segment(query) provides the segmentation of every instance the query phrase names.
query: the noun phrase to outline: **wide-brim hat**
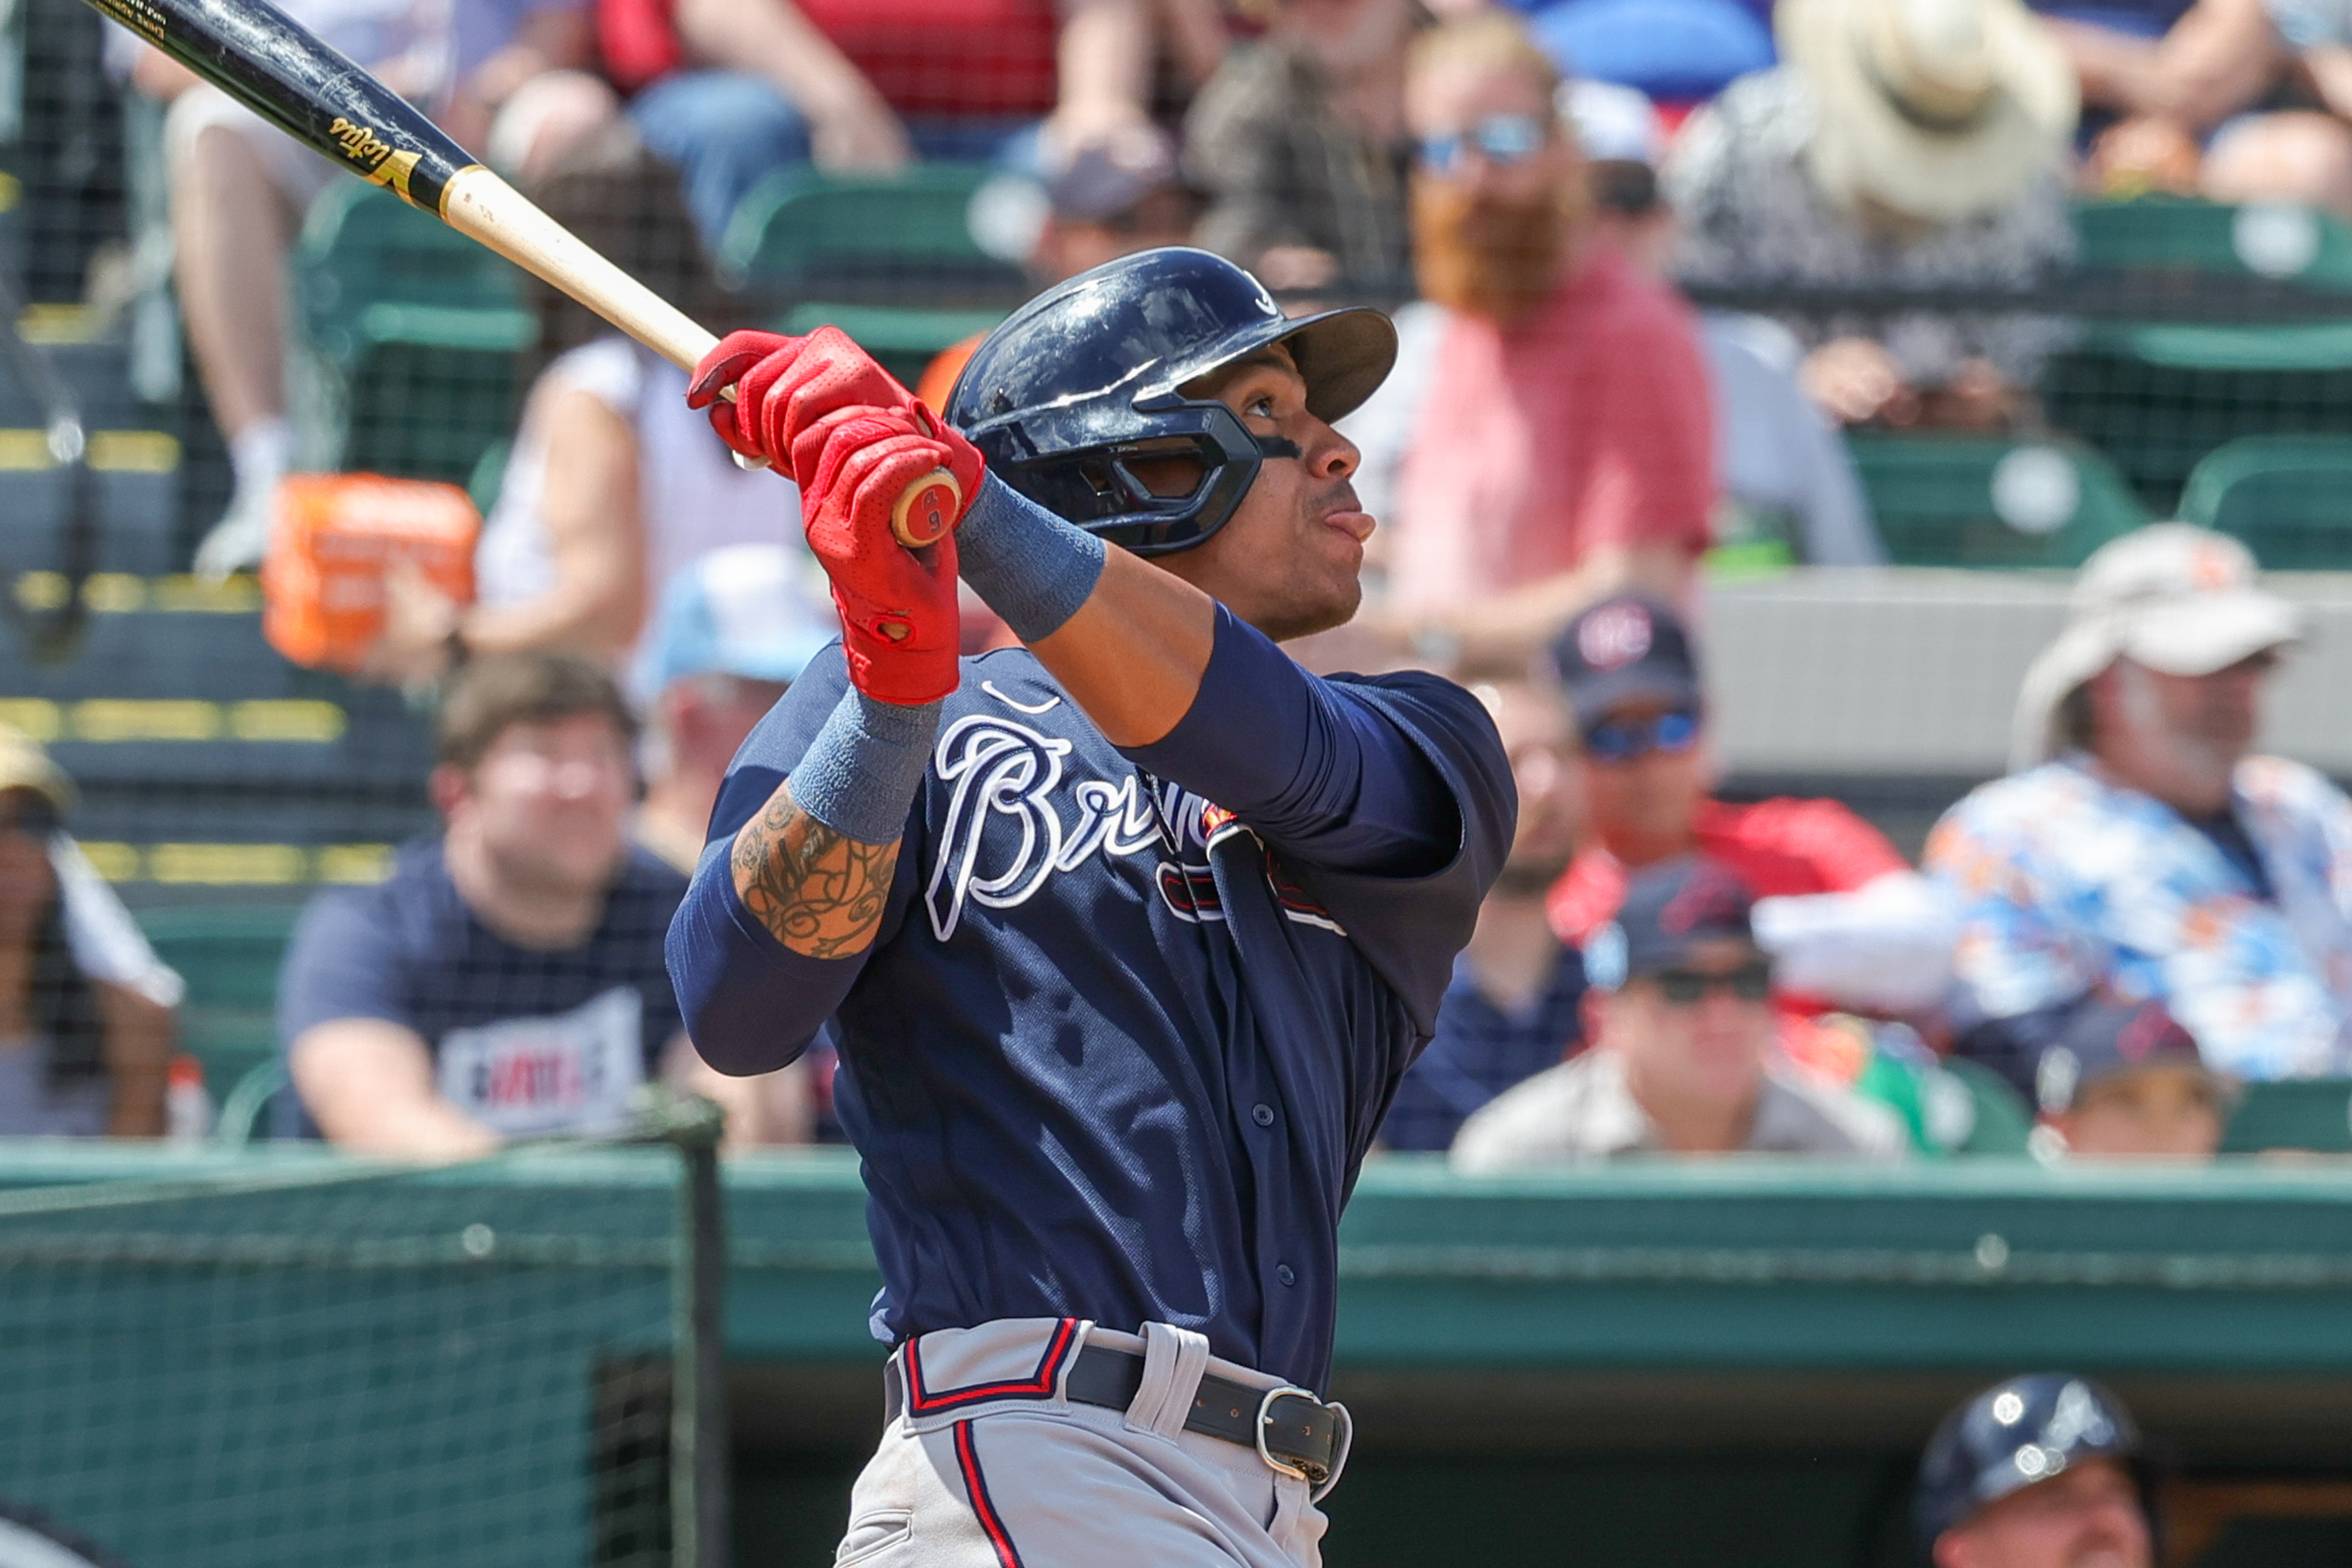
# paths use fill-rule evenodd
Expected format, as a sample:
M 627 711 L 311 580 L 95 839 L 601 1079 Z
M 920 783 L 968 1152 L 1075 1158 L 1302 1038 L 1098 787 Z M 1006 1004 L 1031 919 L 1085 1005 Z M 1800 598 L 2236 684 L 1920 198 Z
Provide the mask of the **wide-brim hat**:
M 1843 207 L 1865 195 L 1895 211 L 1937 223 L 1957 222 L 1997 209 L 2023 193 L 2034 180 L 2061 167 L 2080 111 L 2074 72 L 2049 29 L 2015 0 L 1780 0 L 1775 22 L 1781 55 L 1810 83 L 1818 102 L 1819 125 L 1809 153 L 1811 176 L 1825 195 Z M 1968 52 L 1974 86 L 1963 91 L 1936 79 L 1937 62 L 1922 60 L 1908 83 L 1886 63 L 1887 40 L 1900 33 L 1899 10 L 1922 4 L 1968 13 L 1958 21 L 1980 44 Z
M 2011 770 L 2033 766 L 2058 753 L 2067 744 L 2059 724 L 2060 709 L 2071 694 L 2122 657 L 2166 675 L 2200 676 L 2217 672 L 2252 656 L 2300 641 L 2303 617 L 2295 605 L 2259 587 L 2254 560 L 2239 541 L 2192 525 L 2172 522 L 2144 527 L 2103 546 L 2085 562 L 2069 598 L 2067 626 L 2028 668 L 2012 726 Z

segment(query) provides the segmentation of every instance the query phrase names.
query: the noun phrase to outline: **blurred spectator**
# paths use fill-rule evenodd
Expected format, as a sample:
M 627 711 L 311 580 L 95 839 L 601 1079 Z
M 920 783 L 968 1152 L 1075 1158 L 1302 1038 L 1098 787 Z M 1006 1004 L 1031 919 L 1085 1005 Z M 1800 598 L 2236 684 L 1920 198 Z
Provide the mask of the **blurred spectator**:
M 633 1090 L 662 1069 L 729 1108 L 730 1144 L 757 1131 L 764 1107 L 694 1066 L 664 961 L 663 942 L 686 879 L 626 840 L 635 781 L 629 750 L 635 725 L 615 683 L 595 665 L 564 655 L 524 653 L 470 664 L 449 689 L 441 713 L 432 793 L 446 831 L 404 847 L 383 884 L 322 892 L 303 913 L 279 977 L 279 1036 L 302 1106 L 328 1139 L 353 1151 L 431 1160 L 487 1154 L 506 1136 L 613 1130 L 625 1122 Z
M 1541 8 L 1530 21 L 1535 36 L 1564 73 L 1633 88 L 1657 101 L 1680 108 L 1709 100 L 1738 77 L 1769 68 L 1777 60 L 1770 31 L 1756 10 L 1738 0 L 1562 0 Z
M 170 103 L 164 124 L 178 293 L 190 344 L 215 419 L 229 444 L 236 486 L 228 510 L 199 547 L 198 569 L 218 574 L 257 563 L 267 542 L 271 497 L 294 457 L 282 375 L 287 337 L 286 259 L 305 210 L 335 177 L 335 167 L 159 51 L 142 47 L 131 68 L 132 82 L 145 95 Z M 494 120 L 528 84 L 551 72 L 567 72 L 576 92 L 593 48 L 586 0 L 464 0 L 452 7 L 416 0 L 288 0 L 286 12 L 428 110 L 464 145 L 479 149 L 499 140 L 554 151 L 552 139 L 498 132 Z M 548 121 L 543 100 L 530 114 L 541 131 Z
M 1145 130 L 1154 47 L 1150 0 L 595 0 L 606 69 L 634 99 L 629 111 L 649 145 L 681 170 L 689 208 L 708 244 L 716 247 L 741 197 L 768 172 L 808 162 L 831 171 L 890 171 L 916 157 L 992 163 L 1035 137 L 1025 160 L 1050 167 L 1087 147 Z
M 1804 350 L 1789 330 L 1766 316 L 1705 310 L 1699 318 L 1716 419 L 1717 472 L 1726 505 L 1778 527 L 1785 518 L 1792 554 L 1809 565 L 1885 564 L 1885 552 L 1872 522 L 1850 452 L 1797 380 Z M 1605 83 L 1578 80 L 1568 91 L 1569 110 L 1588 163 L 1594 195 L 1594 229 L 1645 274 L 1663 278 L 1680 233 L 1676 216 L 1663 196 L 1656 171 L 1663 142 L 1654 108 L 1640 92 Z
M 1469 1119 L 1454 1144 L 1451 1162 L 1459 1171 L 1491 1172 L 1637 1153 L 1718 1154 L 1743 1152 L 1904 1158 L 1909 1141 L 1893 1114 L 1843 1089 L 1787 1073 L 1773 1064 L 1774 1016 L 1769 1002 L 1772 965 L 1751 932 L 1749 891 L 1731 869 L 1693 855 L 1642 872 L 1630 884 L 1617 921 L 1584 944 L 1585 966 L 1597 993 L 1597 1026 L 1591 1048 L 1507 1091 Z
M 1559 76 L 1514 17 L 1482 12 L 1427 32 L 1414 45 L 1406 105 L 1421 152 L 1412 190 L 1417 276 L 1428 305 L 1400 311 L 1400 363 L 1380 394 L 1346 425 L 1364 452 L 1357 483 L 1368 509 L 1392 522 L 1385 616 L 1425 658 L 1513 668 L 1538 650 L 1581 605 L 1629 584 L 1679 601 L 1707 539 L 1714 494 L 1706 373 L 1689 311 L 1669 290 L 1640 271 L 1595 227 L 1583 157 L 1554 109 Z
M 1031 281 L 1041 289 L 1122 257 L 1146 249 L 1187 243 L 1202 206 L 1201 195 L 1181 179 L 1169 138 L 1157 132 L 1085 150 L 1045 181 L 1045 213 L 1025 268 Z M 956 378 L 987 332 L 976 332 L 941 351 L 926 368 L 917 388 L 919 397 L 934 411 L 945 407 Z
M 681 873 L 690 875 L 703 852 L 716 793 L 737 750 L 815 653 L 838 635 L 836 618 L 821 573 L 804 552 L 775 542 L 730 545 L 702 556 L 670 580 L 636 663 L 632 684 L 648 721 L 642 753 L 646 783 L 635 829 L 637 841 Z
M 2125 198 L 2153 190 L 2231 200 L 2298 200 L 2345 209 L 2352 198 L 2352 136 L 2320 114 L 2252 114 L 2291 77 L 2295 57 L 2280 34 L 2294 38 L 2322 8 L 2293 0 L 2032 0 L 2067 55 L 2077 79 L 2092 139 L 2085 163 L 2085 184 L 2102 195 Z
M 2042 26 L 2013 0 L 1783 0 L 1776 22 L 1785 64 L 1736 83 L 1687 123 L 1664 172 L 1667 194 L 1687 227 L 1675 272 L 1685 284 L 1735 289 L 1990 289 L 2029 287 L 2074 254 L 2064 174 L 2077 99 L 2065 60 Z M 2048 353 L 2065 342 L 2065 322 L 2029 314 L 1914 310 L 1888 318 L 1852 311 L 1787 321 L 1809 350 L 1800 378 L 1818 404 L 1842 422 L 1989 429 L 2011 422 Z
M 1187 164 L 1212 199 L 1195 236 L 1198 244 L 1238 261 L 1276 290 L 1314 289 L 1339 282 L 1356 289 L 1400 289 L 1410 273 L 1405 179 L 1410 157 L 1403 103 L 1406 50 L 1419 19 L 1413 0 L 1276 0 L 1271 23 L 1262 38 L 1235 46 L 1193 102 L 1185 121 Z
M 2345 122 L 2352 118 L 2352 9 L 2341 0 L 2263 0 L 2268 18 L 2277 36 L 2272 50 L 2298 68 L 2297 79 L 2327 112 L 2295 110 L 2240 117 L 2223 123 L 2206 153 L 2201 191 L 2214 199 L 2233 202 L 2297 202 L 2320 207 L 2352 221 L 2352 126 Z
M 1831 1005 L 1878 1015 L 1914 1013 L 1940 1004 L 1950 983 L 1954 926 L 1949 898 L 1910 868 L 1882 834 L 1835 800 L 1778 799 L 1741 805 L 1713 799 L 1700 674 L 1684 626 L 1664 605 L 1629 595 L 1606 600 L 1577 617 L 1552 651 L 1570 700 L 1580 741 L 1577 761 L 1589 832 L 1587 843 L 1550 896 L 1552 926 L 1565 942 L 1584 946 L 1617 915 L 1632 876 L 1697 853 L 1730 868 L 1759 899 L 1753 918 L 1757 940 L 1775 959 L 1776 1000 L 1791 1017 L 1808 1017 Z
M 0 1136 L 54 1135 L 156 1136 L 163 1132 L 166 1073 L 173 1041 L 173 1014 L 184 990 L 179 976 L 160 962 L 110 888 L 99 878 L 62 825 L 75 797 L 69 781 L 42 749 L 19 731 L 0 724 Z
M 2000 1068 L 2039 1056 L 2078 1000 L 2096 991 L 2163 1002 L 2219 1069 L 2246 1080 L 2352 1071 L 2352 802 L 2313 769 L 2251 752 L 2264 679 L 2299 632 L 2295 608 L 2258 587 L 2252 557 L 2233 539 L 2170 522 L 2142 529 L 2095 552 L 2076 579 L 2065 628 L 2029 670 L 2019 702 L 2011 776 L 1980 787 L 1949 811 L 1928 840 L 1927 864 L 1961 899 L 1965 926 L 1956 959 L 1966 1003 L 1958 1049 Z
M 2156 1475 L 2132 1418 L 2112 1394 L 2095 1383 L 2061 1372 L 2014 1377 L 1980 1393 L 1943 1419 L 1924 1453 L 1913 1500 L 1920 1557 L 1938 1568 L 2155 1568 Z
M 2090 1158 L 2210 1159 L 2220 1146 L 2232 1094 L 2231 1081 L 2206 1066 L 2195 1041 L 2158 1002 L 2122 1003 L 2095 997 L 2074 1008 L 2035 1063 L 2033 1089 L 2045 1123 L 2065 1152 Z
M 651 605 L 683 564 L 721 545 L 797 537 L 798 491 L 776 474 L 740 468 L 702 416 L 686 407 L 687 374 L 548 285 L 530 279 L 525 293 L 539 319 L 541 363 L 476 553 L 477 604 L 463 607 L 435 590 L 418 572 L 397 570 L 388 577 L 385 632 L 371 670 L 409 683 L 436 678 L 455 657 L 563 647 L 619 668 L 636 643 Z M 548 214 L 629 273 L 691 313 L 711 289 L 708 263 L 682 211 L 673 173 L 616 122 L 575 149 L 531 193 Z
M 1582 818 L 1570 766 L 1568 725 L 1559 692 L 1549 685 L 1522 680 L 1476 690 L 1491 709 L 1510 757 L 1519 809 L 1513 846 L 1499 878 L 1482 904 L 1474 934 L 1456 962 L 1431 1042 L 1402 1079 L 1381 1136 L 1394 1150 L 1444 1150 L 1451 1144 L 1464 1120 L 1499 1093 L 1560 1061 L 1581 1039 L 1580 1005 L 1586 990 L 1580 959 L 1552 934 L 1545 912 L 1545 893 L 1568 865 Z

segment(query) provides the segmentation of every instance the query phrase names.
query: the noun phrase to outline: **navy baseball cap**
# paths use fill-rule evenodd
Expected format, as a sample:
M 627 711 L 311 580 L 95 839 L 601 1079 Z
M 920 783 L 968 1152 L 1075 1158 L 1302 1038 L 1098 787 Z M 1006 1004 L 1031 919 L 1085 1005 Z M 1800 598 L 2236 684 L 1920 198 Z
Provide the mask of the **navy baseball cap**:
M 1751 921 L 1752 892 L 1734 870 L 1717 861 L 1691 855 L 1643 870 L 1630 879 L 1615 920 L 1599 928 L 1587 939 L 1582 954 L 1589 981 L 1601 989 L 1613 990 L 1633 978 L 1678 967 L 1698 944 L 1731 940 L 1755 945 Z
M 1702 701 L 1699 674 L 1685 626 L 1672 610 L 1647 595 L 1624 594 L 1594 604 L 1574 618 L 1552 645 L 1551 653 L 1580 729 L 1589 730 L 1620 704 L 1637 700 L 1655 700 L 1696 710 Z
M 1929 1561 L 1935 1541 L 2000 1499 L 2048 1479 L 2087 1459 L 2106 1458 L 2124 1462 L 2133 1474 L 2153 1529 L 2154 1468 L 2143 1458 L 2144 1440 L 2127 1412 L 2111 1393 L 2089 1379 L 2059 1371 L 2019 1375 L 1985 1390 L 1944 1417 L 1924 1452 L 1915 1494 L 1914 1516 L 1922 1561 Z
M 2054 1113 L 2071 1110 L 2086 1088 L 2116 1073 L 2160 1063 L 2195 1068 L 2220 1081 L 2221 1076 L 2206 1068 L 2195 1038 L 2156 1000 L 2133 1003 L 2097 998 L 2076 1006 L 2036 1060 L 2034 1095 L 2042 1112 Z

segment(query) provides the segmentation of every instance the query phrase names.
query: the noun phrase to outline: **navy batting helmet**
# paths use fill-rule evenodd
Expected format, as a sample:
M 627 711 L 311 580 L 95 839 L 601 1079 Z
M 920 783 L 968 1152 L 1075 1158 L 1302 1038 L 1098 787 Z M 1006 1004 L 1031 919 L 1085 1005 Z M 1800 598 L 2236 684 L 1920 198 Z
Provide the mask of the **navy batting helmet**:
M 2154 1468 L 2145 1459 L 2143 1439 L 2128 1413 L 2111 1393 L 2088 1379 L 2063 1373 L 2038 1373 L 2014 1377 L 1984 1391 L 1944 1418 L 1923 1454 L 1915 1498 L 1915 1518 L 1923 1562 L 1927 1560 L 1937 1539 L 2002 1497 L 2057 1476 L 2074 1465 L 2094 1458 L 2117 1459 L 2131 1471 L 2154 1531 Z
M 1045 292 L 1005 321 L 976 349 L 952 391 L 943 416 L 985 454 L 992 473 L 1055 514 L 1140 555 L 1168 554 L 1194 547 L 1228 521 L 1266 457 L 1297 457 L 1298 448 L 1285 439 L 1255 436 L 1223 404 L 1185 391 L 1202 378 L 1276 343 L 1286 347 L 1305 381 L 1308 410 L 1332 421 L 1359 406 L 1386 376 L 1397 353 L 1395 329 L 1381 311 L 1357 307 L 1289 320 L 1258 280 L 1223 258 L 1189 247 L 1162 247 L 1113 260 Z

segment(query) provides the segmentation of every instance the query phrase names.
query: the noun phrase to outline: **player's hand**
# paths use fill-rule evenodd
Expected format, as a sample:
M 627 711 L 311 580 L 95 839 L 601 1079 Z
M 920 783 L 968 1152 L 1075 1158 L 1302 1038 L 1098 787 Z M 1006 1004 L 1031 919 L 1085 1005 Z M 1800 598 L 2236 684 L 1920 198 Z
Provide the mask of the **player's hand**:
M 717 434 L 735 451 L 790 472 L 805 491 L 812 475 L 793 466 L 794 444 L 824 416 L 858 406 L 906 412 L 919 405 L 912 395 L 841 330 L 827 325 L 802 338 L 743 330 L 725 336 L 698 363 L 688 392 L 689 408 L 707 408 Z M 730 384 L 737 389 L 734 402 L 723 401 L 720 393 Z M 807 455 L 812 465 L 821 444 Z
M 958 685 L 959 617 L 955 540 L 951 531 L 921 550 L 906 548 L 893 534 L 893 514 L 909 488 L 937 468 L 947 468 L 971 496 L 981 479 L 978 454 L 959 437 L 952 446 L 930 432 L 919 406 L 913 413 L 869 407 L 842 411 L 807 438 L 821 443 L 802 491 L 808 542 L 829 576 L 843 626 L 848 676 L 860 690 L 878 700 L 912 706 L 941 700 Z

